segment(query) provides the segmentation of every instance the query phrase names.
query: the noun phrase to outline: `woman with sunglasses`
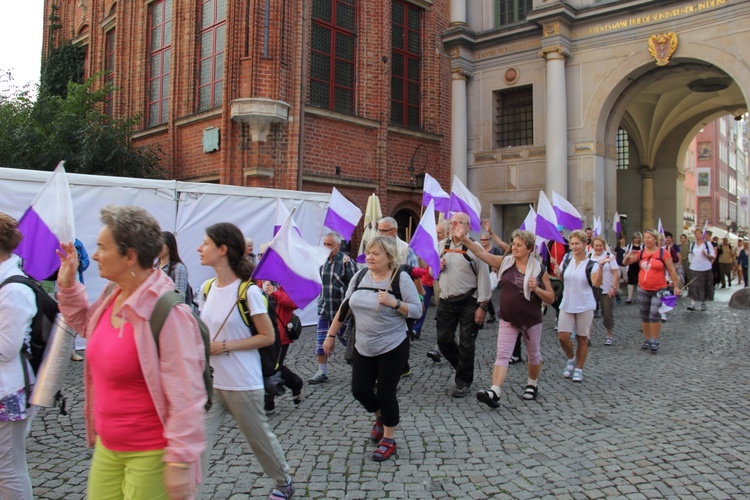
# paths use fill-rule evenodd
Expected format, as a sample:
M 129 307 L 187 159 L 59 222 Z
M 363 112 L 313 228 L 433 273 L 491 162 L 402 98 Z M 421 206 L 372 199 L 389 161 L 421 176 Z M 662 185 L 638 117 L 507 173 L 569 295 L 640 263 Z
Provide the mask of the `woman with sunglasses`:
M 638 279 L 637 300 L 639 305 L 644 339 L 641 349 L 649 349 L 655 354 L 659 349 L 659 336 L 661 328 L 661 318 L 659 310 L 662 304 L 661 297 L 667 293 L 665 270 L 668 272 L 674 284 L 674 294 L 680 296 L 680 291 L 676 271 L 669 254 L 658 246 L 659 233 L 654 229 L 649 229 L 644 232 L 643 241 L 645 246 L 639 251 L 632 250 L 623 258 L 623 263 L 627 265 L 637 263 L 640 269 Z

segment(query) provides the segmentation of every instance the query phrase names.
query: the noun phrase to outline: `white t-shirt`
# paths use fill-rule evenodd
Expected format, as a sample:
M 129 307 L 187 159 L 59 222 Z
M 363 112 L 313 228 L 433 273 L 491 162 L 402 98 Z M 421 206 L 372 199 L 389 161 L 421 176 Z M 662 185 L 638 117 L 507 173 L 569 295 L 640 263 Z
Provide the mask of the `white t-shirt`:
M 571 259 L 564 272 L 563 278 L 564 286 L 563 299 L 560 306 L 560 310 L 567 313 L 578 313 L 596 310 L 596 304 L 591 286 L 589 285 L 586 273 L 586 266 L 589 260 L 588 258 L 583 260 L 580 264 L 576 264 L 575 258 L 571 254 Z M 599 264 L 595 263 L 592 269 L 592 275 L 598 270 Z
M 603 292 L 606 293 L 614 286 L 614 278 L 612 272 L 613 270 L 617 270 L 619 276 L 619 267 L 615 261 L 611 261 L 613 262 L 609 262 L 603 266 L 603 275 L 602 284 L 600 287 Z M 608 257 L 608 252 L 603 251 L 601 255 L 597 257 L 594 253 L 590 257 L 590 259 L 598 263 L 600 261 L 611 256 L 610 254 Z
M 712 269 L 712 261 L 703 255 L 703 251 L 715 257 L 716 251 L 714 247 L 711 243 L 704 240 L 700 245 L 694 242 L 690 246 L 689 260 L 690 264 L 689 269 L 695 271 L 707 271 Z
M 247 339 L 251 334 L 250 330 L 241 317 L 236 303 L 241 280 L 237 279 L 232 283 L 224 287 L 219 287 L 215 281 L 203 303 L 204 283 L 200 290 L 199 299 L 200 316 L 209 328 L 211 340 L 214 341 Z M 230 351 L 229 355 L 223 354 L 211 356 L 210 363 L 214 370 L 214 388 L 225 390 L 242 391 L 263 389 L 264 385 L 259 352 L 255 349 Z M 251 316 L 267 313 L 267 304 L 258 286 L 250 286 L 247 291 L 247 300 Z M 229 316 L 223 327 L 221 326 L 227 316 Z

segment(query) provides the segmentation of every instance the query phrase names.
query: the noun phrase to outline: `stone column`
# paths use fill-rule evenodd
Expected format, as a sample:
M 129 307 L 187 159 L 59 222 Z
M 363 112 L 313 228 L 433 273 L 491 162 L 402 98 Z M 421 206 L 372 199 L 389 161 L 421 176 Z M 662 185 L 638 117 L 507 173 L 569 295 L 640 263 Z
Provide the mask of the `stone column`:
M 644 229 L 656 227 L 654 225 L 654 171 L 647 166 L 643 166 L 638 170 L 642 177 L 642 223 L 641 227 Z
M 469 72 L 460 68 L 456 68 L 452 70 L 452 82 L 451 135 L 451 166 L 452 174 L 457 176 L 463 184 L 467 186 L 468 137 L 467 106 L 467 80 L 470 76 Z
M 541 49 L 540 56 L 546 59 L 547 78 L 546 83 L 546 192 L 550 197 L 553 190 L 564 198 L 568 198 L 568 142 L 565 65 L 566 57 L 570 56 L 570 51 L 559 45 Z
M 466 0 L 450 0 L 450 26 L 459 25 L 466 25 Z

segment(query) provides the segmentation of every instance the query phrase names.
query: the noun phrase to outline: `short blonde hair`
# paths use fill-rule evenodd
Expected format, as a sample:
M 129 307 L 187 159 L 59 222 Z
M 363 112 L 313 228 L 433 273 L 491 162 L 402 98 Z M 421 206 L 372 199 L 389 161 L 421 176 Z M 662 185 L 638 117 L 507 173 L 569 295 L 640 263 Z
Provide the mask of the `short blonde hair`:
M 389 269 L 395 269 L 399 265 L 398 258 L 398 252 L 395 239 L 390 237 L 382 236 L 377 236 L 367 242 L 366 250 L 369 250 L 375 246 L 379 246 L 389 257 Z
M 588 236 L 585 231 L 581 230 L 574 230 L 568 235 L 569 240 L 573 238 L 577 239 L 581 242 L 585 244 L 588 240 Z
M 594 245 L 592 244 L 596 241 L 600 241 L 606 249 L 607 245 L 607 242 L 603 236 L 602 236 L 599 235 L 593 238 L 592 239 L 591 244 Z
M 513 232 L 511 236 L 511 243 L 515 238 L 519 238 L 526 246 L 527 250 L 532 250 L 535 245 L 535 235 L 531 231 L 523 230 L 518 229 Z

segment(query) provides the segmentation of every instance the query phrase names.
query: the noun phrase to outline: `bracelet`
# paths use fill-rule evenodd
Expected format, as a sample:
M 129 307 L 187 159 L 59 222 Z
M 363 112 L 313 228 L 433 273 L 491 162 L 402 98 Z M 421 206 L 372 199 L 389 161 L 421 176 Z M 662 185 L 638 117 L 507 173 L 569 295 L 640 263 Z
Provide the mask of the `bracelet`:
M 181 469 L 186 469 L 186 470 L 190 468 L 190 466 L 188 463 L 178 462 L 165 462 L 165 465 Z
M 327 338 L 334 338 L 335 340 L 336 336 L 334 335 L 327 335 Z
M 223 350 L 225 354 L 225 355 L 229 356 L 230 353 L 227 347 L 226 340 L 223 340 L 222 343 Z

